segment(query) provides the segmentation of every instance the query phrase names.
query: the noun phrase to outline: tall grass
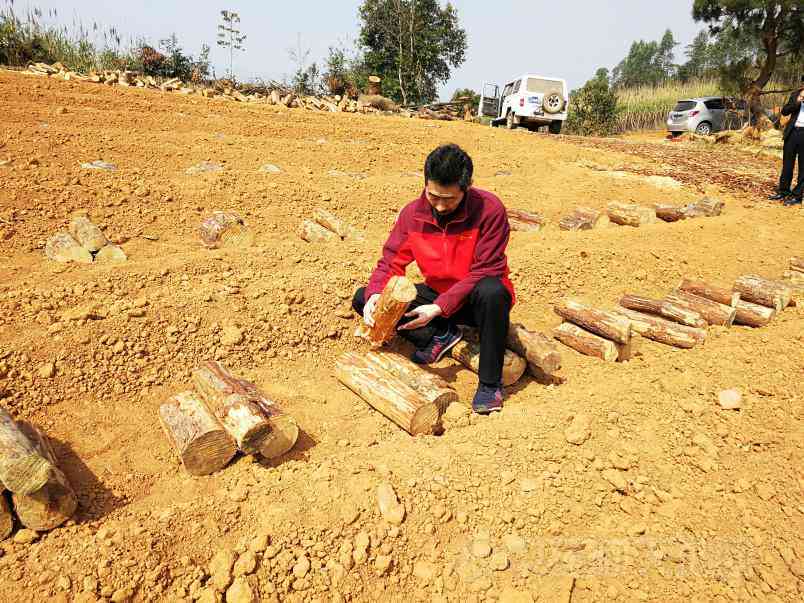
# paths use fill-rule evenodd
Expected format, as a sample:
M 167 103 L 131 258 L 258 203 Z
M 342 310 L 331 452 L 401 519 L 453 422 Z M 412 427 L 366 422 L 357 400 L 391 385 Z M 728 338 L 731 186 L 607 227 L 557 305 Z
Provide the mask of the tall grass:
M 678 100 L 707 96 L 718 96 L 723 95 L 719 81 L 715 79 L 705 79 L 685 83 L 677 82 L 667 82 L 656 87 L 644 86 L 617 90 L 618 104 L 617 131 L 621 133 L 636 130 L 663 129 L 669 112 L 673 109 Z M 763 106 L 769 108 L 783 104 L 788 99 L 785 94 L 762 96 Z M 766 88 L 770 90 L 790 88 L 790 85 L 780 82 L 771 82 Z

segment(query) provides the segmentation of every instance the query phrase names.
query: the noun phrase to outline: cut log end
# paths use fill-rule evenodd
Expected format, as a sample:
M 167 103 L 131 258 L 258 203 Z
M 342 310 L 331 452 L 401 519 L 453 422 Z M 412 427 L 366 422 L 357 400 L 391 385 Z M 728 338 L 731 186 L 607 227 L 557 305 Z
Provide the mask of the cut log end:
M 13 464 L 9 464 L 3 476 L 2 480 L 6 487 L 12 492 L 26 495 L 35 492 L 45 486 L 49 480 L 51 471 L 53 467 L 49 461 L 38 454 L 33 454 L 17 459 Z
M 616 344 L 612 341 L 599 336 L 569 322 L 564 322 L 553 330 L 553 335 L 558 341 L 582 354 L 598 358 L 607 361 L 616 361 L 620 354 Z
M 396 333 L 396 326 L 406 311 L 410 303 L 416 298 L 417 292 L 415 285 L 404 276 L 393 276 L 385 286 L 377 302 L 374 314 L 374 325 L 370 330 L 368 338 L 372 348 L 379 348 L 394 337 Z
M 440 408 L 438 404 L 434 403 L 430 403 L 420 408 L 415 412 L 411 422 L 411 428 L 410 433 L 415 436 L 422 435 L 437 435 L 442 429 L 441 422 L 441 418 L 446 408 Z
M 291 416 L 283 414 L 281 415 L 275 415 L 271 420 L 271 431 L 269 437 L 262 441 L 260 449 L 260 454 L 265 458 L 270 460 L 275 459 L 289 452 L 297 443 L 299 436 L 299 429 L 297 424 Z

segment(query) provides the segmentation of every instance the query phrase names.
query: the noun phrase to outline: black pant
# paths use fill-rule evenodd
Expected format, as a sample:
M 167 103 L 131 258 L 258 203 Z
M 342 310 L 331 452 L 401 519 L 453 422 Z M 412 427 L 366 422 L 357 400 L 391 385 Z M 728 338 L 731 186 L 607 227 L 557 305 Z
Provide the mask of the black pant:
M 797 184 L 792 193 L 795 197 L 800 199 L 804 190 L 804 128 L 794 128 L 783 145 L 783 167 L 779 183 L 779 192 L 784 193 L 789 192 L 793 179 L 795 161 L 797 157 L 798 161 L 798 175 Z
M 499 278 L 493 277 L 485 277 L 477 284 L 460 310 L 448 318 L 442 317 L 435 318 L 426 326 L 410 331 L 404 330 L 399 332 L 404 338 L 410 341 L 418 348 L 424 348 L 429 344 L 433 336 L 445 333 L 450 324 L 460 324 L 478 327 L 480 346 L 479 379 L 482 384 L 495 385 L 501 383 L 506 339 L 509 328 L 512 297 Z M 425 284 L 417 284 L 417 298 L 410 305 L 410 309 L 433 303 L 439 294 Z M 365 303 L 365 288 L 359 288 L 355 294 L 353 300 L 353 309 L 362 316 Z M 403 318 L 399 324 L 403 324 L 411 319 Z

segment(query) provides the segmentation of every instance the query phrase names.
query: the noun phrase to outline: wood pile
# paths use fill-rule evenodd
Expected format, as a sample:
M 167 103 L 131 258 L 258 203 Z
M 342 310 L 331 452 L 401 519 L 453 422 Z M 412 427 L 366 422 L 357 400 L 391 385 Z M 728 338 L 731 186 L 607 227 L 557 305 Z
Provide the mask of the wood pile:
M 61 525 L 75 514 L 78 504 L 76 495 L 67 478 L 61 470 L 52 444 L 42 432 L 30 424 L 15 421 L 4 409 L 0 408 L 0 541 L 11 535 L 15 515 L 21 525 L 34 531 L 48 531 Z M 6 497 L 6 490 L 10 494 L 11 504 Z
M 479 373 L 480 357 L 480 348 L 479 337 L 475 329 L 463 328 L 463 339 L 450 350 L 450 356 L 475 373 Z M 520 355 L 509 349 L 505 349 L 502 376 L 502 383 L 504 387 L 508 387 L 516 383 L 524 374 L 527 367 L 527 361 Z
M 555 305 L 554 312 L 566 321 L 553 330 L 553 336 L 559 341 L 581 353 L 608 361 L 622 362 L 632 359 L 638 341 L 634 338 L 630 320 L 612 312 L 596 309 L 576 299 L 568 299 Z
M 190 390 L 177 394 L 159 408 L 159 417 L 164 430 L 186 470 L 191 475 L 208 475 L 225 467 L 238 452 L 249 455 L 260 455 L 268 460 L 278 458 L 293 448 L 299 436 L 299 430 L 295 420 L 274 401 L 268 398 L 255 384 L 233 375 L 219 362 L 209 361 L 193 371 L 192 378 L 195 391 Z

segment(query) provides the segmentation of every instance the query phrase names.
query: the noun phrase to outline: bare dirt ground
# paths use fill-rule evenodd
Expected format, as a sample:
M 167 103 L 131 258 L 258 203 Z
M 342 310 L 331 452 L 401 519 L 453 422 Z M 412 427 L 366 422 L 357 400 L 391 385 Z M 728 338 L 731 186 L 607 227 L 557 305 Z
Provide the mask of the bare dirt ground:
M 551 305 L 568 294 L 611 307 L 624 291 L 660 297 L 687 275 L 727 283 L 745 272 L 780 278 L 791 255 L 804 255 L 804 212 L 764 203 L 779 166 L 771 159 L 689 145 L 550 137 L 463 124 L 289 110 L 0 73 L 0 221 L 0 404 L 49 433 L 81 503 L 76 519 L 28 544 L 0 542 L 0 601 L 217 601 L 237 574 L 225 600 L 301 601 L 798 601 L 804 592 L 804 309 L 788 308 L 767 328 L 712 329 L 706 345 L 686 352 L 645 341 L 640 356 L 625 364 L 606 364 L 564 349 L 564 385 L 545 386 L 527 379 L 510 389 L 503 414 L 481 419 L 455 405 L 449 410 L 444 436 L 411 439 L 332 378 L 333 361 L 346 349 L 360 349 L 347 308 L 353 290 L 366 281 L 397 210 L 421 191 L 423 158 L 438 143 L 457 141 L 475 157 L 477 186 L 497 192 L 507 205 L 543 213 L 554 223 L 577 204 L 600 208 L 613 201 L 682 203 L 713 193 L 728 202 L 724 216 L 632 229 L 621 227 L 584 232 L 513 233 L 508 255 L 519 297 L 513 318 L 541 331 L 559 324 Z M 295 451 L 272 465 L 244 457 L 208 478 L 186 476 L 157 422 L 157 408 L 170 395 L 187 387 L 191 368 L 214 357 L 262 386 L 297 418 L 304 433 Z M 130 257 L 124 265 L 58 265 L 44 258 L 43 243 L 83 208 Z M 256 245 L 244 252 L 201 249 L 196 232 L 200 219 L 214 208 L 239 212 L 256 231 Z M 320 205 L 367 232 L 367 242 L 310 245 L 296 236 L 298 224 Z M 386 525 L 377 510 L 376 487 L 390 481 L 408 511 L 401 527 Z M 476 377 L 450 359 L 436 367 L 469 403 Z M 591 417 L 591 437 L 579 447 L 568 443 L 563 431 L 579 412 Z M 742 410 L 721 411 L 715 395 L 727 387 L 743 391 Z M 186 169 L 202 161 L 219 162 L 224 172 L 188 176 Z M 116 172 L 83 171 L 78 164 L 98 159 L 117 164 Z M 282 168 L 278 175 L 258 171 L 267 162 Z

